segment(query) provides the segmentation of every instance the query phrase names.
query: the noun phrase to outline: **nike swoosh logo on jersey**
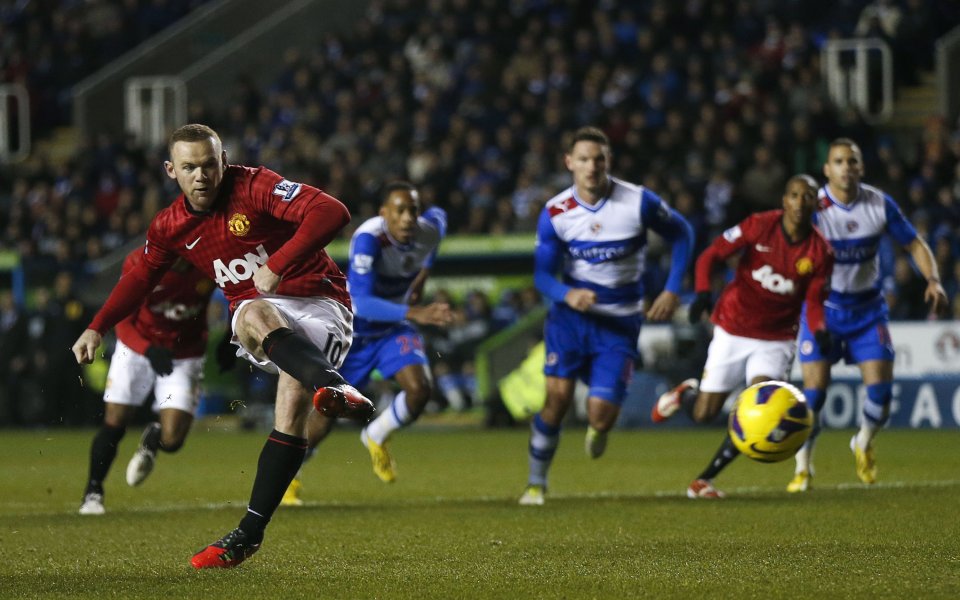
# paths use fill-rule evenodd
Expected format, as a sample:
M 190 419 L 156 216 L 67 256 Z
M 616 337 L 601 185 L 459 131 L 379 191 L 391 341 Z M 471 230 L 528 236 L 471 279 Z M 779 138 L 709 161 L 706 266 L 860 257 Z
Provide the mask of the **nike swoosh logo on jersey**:
M 202 236 L 198 236 L 192 243 L 186 244 L 185 245 L 187 250 L 192 250 L 195 245 L 199 242 Z
M 772 251 L 772 247 L 763 245 L 761 244 L 757 244 L 756 243 L 755 248 L 758 252 L 762 252 L 766 253 Z

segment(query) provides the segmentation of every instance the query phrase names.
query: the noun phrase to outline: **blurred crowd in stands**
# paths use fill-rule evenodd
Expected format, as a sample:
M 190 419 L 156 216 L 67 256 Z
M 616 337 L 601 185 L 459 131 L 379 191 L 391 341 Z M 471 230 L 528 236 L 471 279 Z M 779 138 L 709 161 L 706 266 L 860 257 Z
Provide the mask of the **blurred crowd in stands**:
M 71 116 L 71 87 L 151 36 L 166 28 L 208 0 L 17 0 L 0 2 L 0 83 L 23 83 L 28 89 L 31 106 L 32 128 L 35 134 L 45 135 L 55 127 L 69 124 Z
M 933 41 L 960 20 L 960 4 L 943 0 L 741 0 L 734 2 L 646 0 L 619 3 L 612 0 L 374 0 L 352 31 L 322 37 L 311 52 L 278 51 L 275 81 L 265 89 L 244 78 L 217 99 L 191 99 L 189 121 L 208 123 L 220 132 L 232 162 L 267 165 L 289 178 L 312 182 L 344 201 L 353 212 L 353 227 L 375 213 L 383 181 L 408 178 L 421 188 L 423 200 L 447 209 L 451 234 L 493 235 L 533 231 L 543 202 L 570 183 L 561 158 L 567 133 L 584 124 L 598 124 L 610 137 L 614 150 L 614 174 L 652 188 L 690 220 L 697 232 L 698 251 L 727 226 L 755 210 L 778 207 L 786 177 L 804 171 L 820 179 L 828 141 L 841 135 L 856 139 L 865 153 L 866 181 L 889 191 L 934 250 L 954 308 L 950 318 L 960 317 L 960 123 L 931 118 L 914 148 L 867 124 L 854 109 L 836 109 L 827 98 L 821 77 L 820 48 L 827 39 L 879 35 L 894 47 L 899 85 L 915 85 L 917 73 L 932 68 Z M 86 141 L 66 165 L 34 157 L 30 167 L 4 170 L 0 190 L 0 255 L 18 255 L 28 288 L 47 290 L 66 277 L 80 285 L 96 271 L 98 260 L 143 235 L 147 223 L 178 191 L 161 171 L 166 149 L 100 135 Z M 202 2 L 183 0 L 6 2 L 0 9 L 0 73 L 4 81 L 27 81 L 38 115 L 48 126 L 64 123 L 71 84 Z M 884 256 L 892 315 L 900 320 L 929 318 L 922 300 L 922 281 L 899 248 L 887 247 Z M 28 308 L 3 302 L 2 337 L 13 336 L 11 312 L 33 315 L 67 308 L 54 292 L 42 292 Z M 497 311 L 470 295 L 463 311 L 487 316 L 465 318 L 464 340 L 493 329 Z M 468 359 L 450 372 L 470 372 Z M 56 309 L 40 308 L 43 294 Z M 4 352 L 0 369 L 13 369 Z M 86 314 L 70 324 L 85 325 Z

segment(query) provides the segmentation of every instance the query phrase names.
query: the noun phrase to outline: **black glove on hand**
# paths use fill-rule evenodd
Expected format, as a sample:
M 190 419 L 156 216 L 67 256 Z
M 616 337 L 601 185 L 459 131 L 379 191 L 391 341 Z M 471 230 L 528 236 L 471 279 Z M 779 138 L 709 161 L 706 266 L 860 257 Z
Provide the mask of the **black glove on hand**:
M 712 294 L 709 292 L 698 292 L 694 301 L 690 304 L 688 313 L 689 323 L 694 324 L 699 323 L 703 313 L 712 311 L 713 307 L 713 303 Z
M 145 355 L 149 361 L 154 371 L 161 376 L 170 374 L 173 369 L 173 358 L 172 351 L 166 348 L 155 346 L 151 346 L 146 349 Z
M 233 369 L 237 359 L 236 353 L 237 347 L 231 343 L 232 331 L 228 328 L 216 347 L 216 360 L 220 372 L 223 373 Z
M 821 355 L 829 354 L 832 348 L 832 335 L 827 329 L 820 329 L 814 332 L 814 337 L 818 346 Z

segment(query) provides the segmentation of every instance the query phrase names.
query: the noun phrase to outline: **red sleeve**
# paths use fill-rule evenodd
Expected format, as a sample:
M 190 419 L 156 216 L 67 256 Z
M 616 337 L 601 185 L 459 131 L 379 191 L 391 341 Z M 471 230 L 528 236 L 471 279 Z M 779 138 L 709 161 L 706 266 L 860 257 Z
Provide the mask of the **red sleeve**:
M 151 223 L 147 233 L 147 241 L 137 260 L 130 254 L 125 261 L 123 273 L 104 304 L 93 318 L 88 328 L 96 331 L 102 335 L 139 308 L 170 266 L 178 256 L 154 241 L 166 239 L 158 223 L 165 213 L 161 212 Z
M 711 290 L 710 280 L 714 264 L 727 258 L 750 243 L 753 235 L 753 218 L 749 217 L 739 224 L 727 230 L 715 239 L 708 248 L 703 251 L 696 261 L 695 270 L 695 291 L 699 293 Z
M 288 241 L 271 255 L 266 264 L 277 275 L 283 274 L 291 265 L 328 245 L 350 221 L 349 211 L 339 200 L 309 185 L 288 181 L 266 168 L 261 168 L 251 182 L 250 194 L 265 211 L 282 220 L 299 224 L 296 233 Z
M 146 266 L 145 261 L 138 261 L 132 268 L 123 274 L 104 304 L 96 314 L 88 327 L 103 335 L 120 321 L 137 310 L 163 275 L 163 271 L 150 269 Z
M 807 322 L 810 330 L 814 332 L 825 328 L 824 302 L 829 292 L 829 283 L 832 273 L 834 257 L 829 245 L 825 243 L 823 257 L 808 287 L 806 296 L 807 314 Z
M 282 274 L 292 264 L 329 244 L 350 220 L 350 215 L 345 206 L 336 199 L 320 191 L 315 198 L 312 206 L 303 213 L 303 218 L 294 236 L 269 257 L 267 265 L 275 274 Z

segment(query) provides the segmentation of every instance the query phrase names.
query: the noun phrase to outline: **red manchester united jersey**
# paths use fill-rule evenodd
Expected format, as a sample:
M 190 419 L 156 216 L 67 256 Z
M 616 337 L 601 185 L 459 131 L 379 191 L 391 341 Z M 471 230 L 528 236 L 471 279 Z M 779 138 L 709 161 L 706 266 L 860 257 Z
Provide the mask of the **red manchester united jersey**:
M 696 291 L 709 291 L 710 275 L 715 262 L 743 250 L 734 278 L 724 289 L 712 314 L 712 321 L 731 334 L 756 339 L 779 340 L 796 338 L 801 309 L 804 301 L 808 302 L 808 319 L 812 331 L 824 327 L 823 302 L 833 265 L 833 255 L 829 244 L 815 227 L 804 240 L 792 243 L 788 240 L 781 224 L 782 210 L 773 210 L 752 215 L 717 238 L 699 257 L 696 264 Z
M 314 187 L 284 179 L 269 169 L 230 165 L 226 169 L 217 200 L 212 210 L 202 213 L 195 212 L 182 194 L 169 206 L 158 213 L 148 229 L 143 260 L 122 278 L 89 327 L 102 333 L 132 311 L 162 273 L 181 255 L 221 288 L 234 309 L 239 302 L 259 295 L 253 284 L 253 275 L 264 264 L 282 278 L 276 294 L 300 297 L 328 297 L 346 306 L 351 306 L 344 275 L 323 249 L 349 221 L 349 213 L 342 203 Z
M 172 350 L 174 358 L 188 358 L 202 356 L 205 352 L 208 332 L 206 309 L 214 287 L 212 281 L 186 262 L 178 262 L 167 272 L 137 311 L 117 324 L 115 330 L 118 339 L 137 353 L 144 354 L 149 346 L 160 346 Z M 124 264 L 124 272 L 129 271 L 142 258 L 142 249 L 138 248 L 128 255 Z

